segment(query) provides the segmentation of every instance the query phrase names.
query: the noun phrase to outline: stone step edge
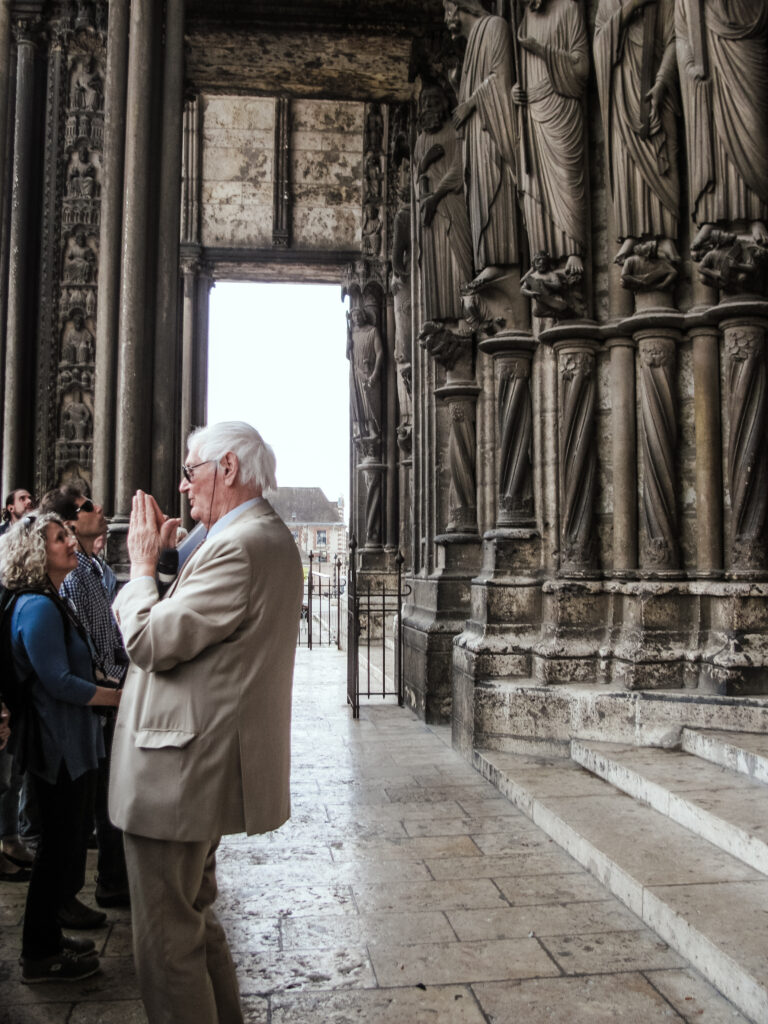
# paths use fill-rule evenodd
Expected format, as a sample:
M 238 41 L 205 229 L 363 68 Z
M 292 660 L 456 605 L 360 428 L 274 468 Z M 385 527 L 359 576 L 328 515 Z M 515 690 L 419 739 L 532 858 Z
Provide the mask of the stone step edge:
M 662 785 L 649 779 L 636 769 L 622 764 L 596 742 L 572 740 L 571 755 L 573 760 L 611 785 L 658 812 L 737 859 L 768 876 L 768 844 L 756 835 L 704 808 L 689 795 L 673 792 Z
M 728 730 L 708 730 L 683 727 L 681 734 L 681 747 L 683 751 L 768 785 L 768 756 L 744 748 L 736 741 L 737 733 L 729 733 L 735 738 L 731 742 L 723 740 L 718 733 Z M 743 739 L 753 735 L 765 735 L 754 733 L 744 733 Z
M 699 973 L 751 1020 L 758 1022 L 768 1021 L 768 990 L 731 956 L 687 919 L 647 888 L 628 871 L 576 831 L 531 790 L 516 782 L 508 772 L 494 764 L 494 752 L 475 749 L 472 762 L 478 771 L 599 882 L 623 903 L 677 953 L 689 961 Z

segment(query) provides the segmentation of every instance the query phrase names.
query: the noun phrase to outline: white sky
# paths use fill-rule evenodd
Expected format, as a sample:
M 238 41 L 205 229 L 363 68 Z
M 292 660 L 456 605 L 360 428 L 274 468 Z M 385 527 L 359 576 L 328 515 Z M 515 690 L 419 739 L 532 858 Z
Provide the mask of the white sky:
M 208 421 L 245 420 L 253 425 L 276 452 L 278 486 L 320 486 L 331 501 L 343 495 L 347 522 L 349 506 L 349 396 L 345 309 L 339 286 L 285 284 L 217 283 L 210 294 Z

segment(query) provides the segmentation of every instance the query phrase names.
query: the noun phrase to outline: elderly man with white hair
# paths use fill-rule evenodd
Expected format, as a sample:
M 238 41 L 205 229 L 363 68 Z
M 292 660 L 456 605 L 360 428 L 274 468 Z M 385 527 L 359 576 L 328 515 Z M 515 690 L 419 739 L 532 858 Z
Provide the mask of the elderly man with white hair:
M 180 491 L 188 496 L 192 518 L 205 526 L 206 538 L 187 559 L 163 600 L 159 598 L 155 577 L 159 550 L 175 532 L 179 521 L 165 519 L 152 497 L 139 490 L 134 498 L 128 540 L 132 576 L 114 605 L 131 661 L 113 744 L 110 801 L 111 820 L 124 831 L 134 928 L 134 951 L 140 990 L 150 1024 L 238 1024 L 243 1020 L 234 968 L 226 939 L 212 906 L 216 895 L 215 853 L 222 834 L 262 833 L 279 827 L 289 816 L 290 723 L 292 678 L 303 588 L 303 575 L 295 540 L 261 493 L 275 486 L 275 456 L 254 428 L 242 422 L 225 422 L 199 430 L 190 435 Z

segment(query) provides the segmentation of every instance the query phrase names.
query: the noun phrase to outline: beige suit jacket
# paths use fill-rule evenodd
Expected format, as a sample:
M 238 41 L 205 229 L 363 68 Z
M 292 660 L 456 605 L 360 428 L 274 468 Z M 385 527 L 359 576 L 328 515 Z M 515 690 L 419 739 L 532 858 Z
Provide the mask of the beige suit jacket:
M 298 550 L 290 533 L 266 500 L 245 511 L 191 554 L 164 600 L 159 599 L 154 579 L 135 580 L 120 593 L 114 606 L 131 661 L 116 725 L 111 764 L 109 808 L 112 821 L 125 831 L 152 838 L 182 841 L 204 841 L 235 832 L 259 833 L 279 827 L 290 814 L 290 728 L 292 680 L 303 588 L 303 575 Z

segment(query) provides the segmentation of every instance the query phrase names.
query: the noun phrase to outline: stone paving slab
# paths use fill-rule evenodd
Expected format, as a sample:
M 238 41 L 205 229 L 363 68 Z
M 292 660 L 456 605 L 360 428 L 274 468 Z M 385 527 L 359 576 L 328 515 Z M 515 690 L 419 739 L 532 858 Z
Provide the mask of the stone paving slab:
M 590 1024 L 677 1021 L 740 1024 L 746 1021 L 657 937 L 450 748 L 450 728 L 425 726 L 411 712 L 377 702 L 363 707 L 361 721 L 353 722 L 345 702 L 345 654 L 301 651 L 298 657 L 294 703 L 293 818 L 286 828 L 271 836 L 225 838 L 219 853 L 219 914 L 229 935 L 240 978 L 246 1024 L 519 1024 Z M 110 927 L 96 934 L 105 954 L 102 973 L 77 985 L 20 986 L 16 958 L 24 886 L 0 885 L 0 1024 L 147 1024 L 137 995 L 130 953 L 130 915 L 110 911 Z M 578 795 L 589 800 L 588 774 L 581 772 Z

